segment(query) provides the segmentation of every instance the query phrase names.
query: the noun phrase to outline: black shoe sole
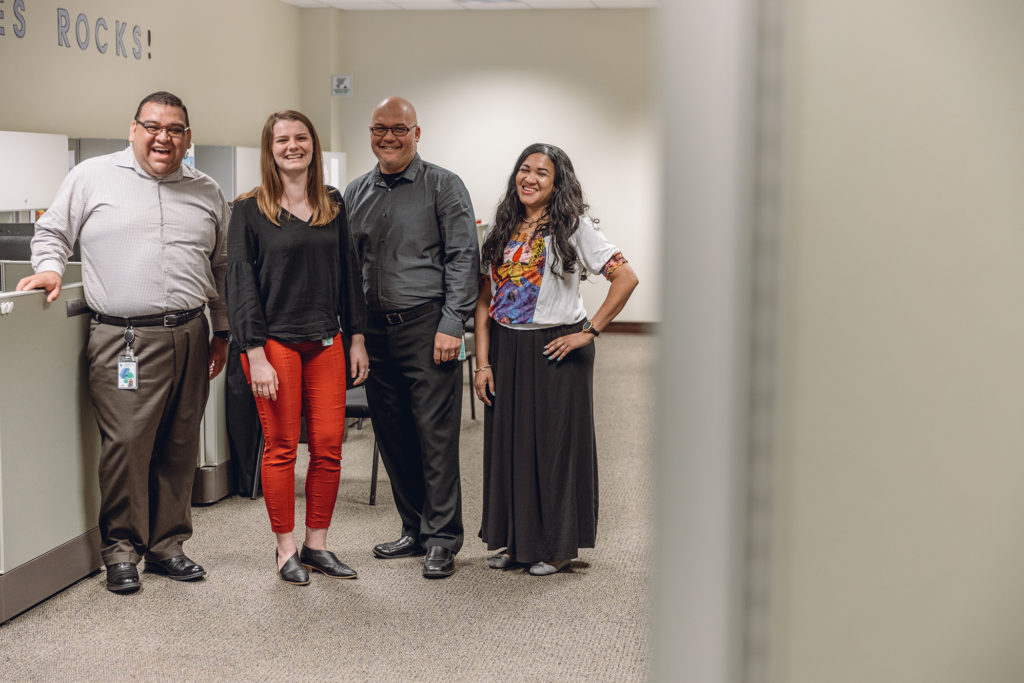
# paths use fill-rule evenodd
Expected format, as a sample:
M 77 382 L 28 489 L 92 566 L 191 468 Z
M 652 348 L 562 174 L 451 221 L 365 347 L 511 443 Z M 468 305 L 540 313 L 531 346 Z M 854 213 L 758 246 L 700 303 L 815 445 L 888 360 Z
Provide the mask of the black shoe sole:
M 447 570 L 443 572 L 430 572 L 424 571 L 423 574 L 424 578 L 433 579 L 437 579 L 446 578 L 454 574 L 456 570 L 452 569 L 453 570 Z
M 332 574 L 314 565 L 303 563 L 301 564 L 310 572 L 314 571 L 319 572 L 330 578 L 341 579 L 354 579 L 358 578 L 358 574 L 346 575 L 340 575 Z
M 373 551 L 374 556 L 379 559 L 397 559 L 411 557 L 422 556 L 426 554 L 426 549 L 422 548 L 415 550 L 398 554 L 382 554 L 375 549 Z
M 150 573 L 160 575 L 176 581 L 191 581 L 200 579 L 206 576 L 206 572 L 204 569 L 201 573 L 182 576 L 173 575 L 160 568 L 146 566 L 143 571 L 146 573 Z
M 137 592 L 141 587 L 141 582 L 133 584 L 125 584 L 113 586 L 109 585 L 106 585 L 107 590 L 114 593 L 123 594 L 127 594 Z

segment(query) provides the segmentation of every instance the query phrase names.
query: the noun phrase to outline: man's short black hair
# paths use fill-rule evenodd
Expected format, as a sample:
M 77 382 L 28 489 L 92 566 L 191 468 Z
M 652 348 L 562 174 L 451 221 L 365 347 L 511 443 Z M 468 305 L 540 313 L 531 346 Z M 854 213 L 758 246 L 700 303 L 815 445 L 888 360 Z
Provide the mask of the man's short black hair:
M 144 105 L 151 102 L 167 106 L 179 107 L 184 113 L 186 127 L 190 127 L 189 118 L 187 109 L 181 99 L 174 94 L 164 91 L 159 91 L 146 96 L 139 104 L 135 116 L 137 121 Z

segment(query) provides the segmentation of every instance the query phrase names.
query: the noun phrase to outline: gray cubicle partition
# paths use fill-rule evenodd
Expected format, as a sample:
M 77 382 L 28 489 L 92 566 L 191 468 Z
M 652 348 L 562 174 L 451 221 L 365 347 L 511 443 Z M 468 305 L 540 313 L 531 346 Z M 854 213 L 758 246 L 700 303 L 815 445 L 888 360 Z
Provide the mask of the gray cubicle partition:
M 10 618 L 101 567 L 98 526 L 99 493 L 96 473 L 99 454 L 99 436 L 88 398 L 84 352 L 89 320 L 85 315 L 68 315 L 68 310 L 85 306 L 81 284 L 65 285 L 58 300 L 46 305 L 44 292 L 0 293 L 0 498 L 0 623 Z
M 226 367 L 210 384 L 210 392 L 201 428 L 201 438 L 192 496 L 192 504 L 207 504 L 215 502 L 234 492 L 235 488 L 227 434 L 225 411 L 226 383 Z
M 33 274 L 31 263 L 27 261 L 0 260 L 0 292 L 13 292 L 18 282 L 23 278 Z M 69 283 L 81 283 L 81 263 L 73 262 L 66 265 L 63 281 Z
M 99 495 L 97 475 L 99 436 L 88 395 L 85 350 L 89 319 L 82 284 L 70 281 L 81 277 L 81 264 L 69 263 L 59 300 L 47 305 L 44 291 L 12 292 L 19 279 L 33 273 L 29 262 L 0 262 L 0 624 L 102 567 L 98 527 Z M 194 504 L 213 503 L 233 491 L 224 413 L 225 373 L 213 380 L 204 419 L 192 498 Z
M 226 373 L 222 373 L 211 382 L 210 397 L 206 409 L 203 424 L 192 497 L 193 504 L 209 504 L 221 499 L 232 493 L 234 488 L 227 436 L 225 411 Z M 33 273 L 31 265 L 28 261 L 0 261 L 0 292 L 12 291 L 20 279 Z M 64 276 L 64 282 L 77 282 L 81 280 L 81 263 L 68 263 Z

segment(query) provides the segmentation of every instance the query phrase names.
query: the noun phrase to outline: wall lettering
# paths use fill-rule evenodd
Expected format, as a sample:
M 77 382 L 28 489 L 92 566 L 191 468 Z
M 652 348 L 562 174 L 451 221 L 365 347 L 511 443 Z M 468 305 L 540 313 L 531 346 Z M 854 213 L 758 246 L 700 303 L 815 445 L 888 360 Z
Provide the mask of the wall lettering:
M 23 38 L 25 34 L 26 23 L 24 16 L 25 9 L 24 0 L 14 0 L 11 5 L 14 22 L 11 27 L 16 38 Z M 5 11 L 3 7 L 5 0 L 0 0 L 0 36 L 5 36 Z
M 77 13 L 72 23 L 72 12 L 65 8 L 58 7 L 56 16 L 57 46 L 71 48 L 71 38 L 69 34 L 73 32 L 75 42 L 81 51 L 86 51 L 93 46 L 101 54 L 107 54 L 112 40 L 114 44 L 114 56 L 128 58 L 129 54 L 124 41 L 126 30 L 130 24 L 119 19 L 115 19 L 112 33 L 108 21 L 105 17 L 98 17 L 93 21 L 85 11 Z M 9 28 L 17 38 L 24 38 L 27 30 L 26 11 L 26 3 L 33 0 L 0 0 L 0 38 L 6 37 Z M 136 60 L 142 60 L 144 50 L 143 41 L 143 28 L 138 24 L 133 24 L 131 32 L 132 49 L 131 56 Z M 146 59 L 151 59 L 152 32 L 146 29 L 145 34 Z
M 110 33 L 107 18 L 99 17 L 92 23 L 86 13 L 78 13 L 74 23 L 74 38 L 80 50 L 87 51 L 92 44 L 100 54 L 106 54 L 109 48 L 108 37 Z M 57 8 L 57 46 L 70 48 L 71 15 L 66 8 Z M 128 51 L 124 43 L 126 29 L 129 24 L 118 19 L 114 23 L 113 39 L 115 56 L 128 58 Z M 142 27 L 136 24 L 132 28 L 131 32 L 133 47 L 131 53 L 134 59 L 141 60 L 143 52 L 142 37 Z M 24 0 L 15 0 L 16 14 L 19 3 L 24 8 Z M 151 43 L 151 34 L 147 30 L 147 44 Z M 24 21 L 22 20 L 21 33 L 24 34 Z M 147 58 L 151 58 L 151 53 L 147 53 Z

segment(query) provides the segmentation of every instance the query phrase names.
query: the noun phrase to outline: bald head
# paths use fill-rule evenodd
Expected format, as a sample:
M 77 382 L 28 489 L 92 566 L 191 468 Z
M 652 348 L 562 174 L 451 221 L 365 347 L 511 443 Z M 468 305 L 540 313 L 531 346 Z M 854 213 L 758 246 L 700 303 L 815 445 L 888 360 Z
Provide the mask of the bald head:
M 374 110 L 372 116 L 374 121 L 379 113 L 385 113 L 389 115 L 399 115 L 407 117 L 413 122 L 417 120 L 415 110 L 411 103 L 402 97 L 387 97 L 379 103 Z
M 399 97 L 389 97 L 380 102 L 374 110 L 371 119 L 371 148 L 379 162 L 381 173 L 398 173 L 405 170 L 415 157 L 420 133 L 415 110 L 407 100 Z M 373 127 L 384 127 L 377 130 L 387 129 L 381 135 L 373 132 Z M 400 135 L 395 132 L 396 127 L 405 133 Z

